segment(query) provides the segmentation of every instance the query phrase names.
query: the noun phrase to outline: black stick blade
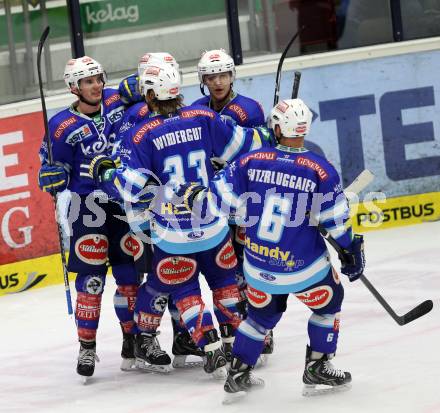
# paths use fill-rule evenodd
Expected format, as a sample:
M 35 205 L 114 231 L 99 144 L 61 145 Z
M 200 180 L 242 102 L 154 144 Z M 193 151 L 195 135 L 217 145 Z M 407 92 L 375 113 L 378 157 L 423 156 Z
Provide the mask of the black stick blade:
M 433 304 L 432 300 L 426 300 L 410 311 L 401 317 L 402 321 L 402 325 L 409 323 L 423 316 L 431 311 L 433 307 Z

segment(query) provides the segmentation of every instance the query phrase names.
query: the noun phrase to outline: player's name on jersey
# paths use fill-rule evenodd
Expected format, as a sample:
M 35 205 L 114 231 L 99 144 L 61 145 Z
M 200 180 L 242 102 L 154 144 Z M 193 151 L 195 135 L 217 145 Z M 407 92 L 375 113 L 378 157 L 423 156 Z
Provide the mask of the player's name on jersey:
M 255 242 L 251 242 L 250 238 L 246 236 L 245 239 L 245 246 L 253 252 L 263 256 L 278 259 L 280 258 L 284 262 L 288 261 L 289 257 L 291 253 L 290 251 L 282 251 L 278 246 L 274 248 L 270 248 L 267 246 L 261 245 Z
M 305 192 L 313 192 L 317 184 L 311 180 L 307 178 L 281 172 L 272 171 L 268 170 L 254 169 L 250 168 L 248 171 L 249 180 L 256 182 L 264 183 L 286 187 L 287 188 L 299 190 Z
M 202 135 L 202 127 L 195 127 L 193 128 L 189 128 L 167 133 L 158 137 L 153 139 L 153 142 L 157 149 L 157 150 L 161 150 L 166 147 L 191 141 L 196 141 L 201 139 Z

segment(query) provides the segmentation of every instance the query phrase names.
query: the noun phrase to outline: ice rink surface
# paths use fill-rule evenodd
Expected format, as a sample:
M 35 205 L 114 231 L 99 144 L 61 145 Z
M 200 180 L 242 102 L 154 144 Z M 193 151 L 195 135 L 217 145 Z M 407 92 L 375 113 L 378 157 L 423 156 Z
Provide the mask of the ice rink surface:
M 367 268 L 364 272 L 400 316 L 427 298 L 434 300 L 434 309 L 422 318 L 404 326 L 397 325 L 360 282 L 350 283 L 343 277 L 345 292 L 338 351 L 334 366 L 351 371 L 353 378 L 352 390 L 342 393 L 305 398 L 301 394 L 309 310 L 293 297 L 289 301 L 288 310 L 274 332 L 275 350 L 267 366 L 255 370 L 256 374 L 265 379 L 266 387 L 260 392 L 251 394 L 239 403 L 229 406 L 222 406 L 223 384 L 208 377 L 201 369 L 175 370 L 166 376 L 139 372 L 123 372 L 119 370 L 121 342 L 121 335 L 112 304 L 114 281 L 109 276 L 104 294 L 97 348 L 101 362 L 97 364 L 94 377 L 87 385 L 83 385 L 75 371 L 78 348 L 74 320 L 67 315 L 63 285 L 0 297 L 1 338 L 0 343 L 0 412 L 14 413 L 65 412 L 141 413 L 176 412 L 206 413 L 225 412 L 319 412 L 358 413 L 363 412 L 440 413 L 440 221 L 395 229 L 366 233 L 366 248 Z M 168 313 L 162 322 L 160 340 L 162 347 L 171 353 L 172 333 Z M 207 303 L 211 301 L 207 288 L 203 284 Z

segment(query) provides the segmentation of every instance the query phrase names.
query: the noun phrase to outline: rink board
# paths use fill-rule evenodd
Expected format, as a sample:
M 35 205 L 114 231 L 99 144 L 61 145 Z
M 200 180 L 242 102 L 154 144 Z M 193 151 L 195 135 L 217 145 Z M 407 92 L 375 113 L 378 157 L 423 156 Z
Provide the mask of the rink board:
M 351 209 L 354 232 L 362 232 L 423 223 L 440 219 L 440 192 L 406 196 L 359 204 L 352 204 Z M 63 283 L 63 274 L 60 255 L 55 254 L 46 257 L 42 257 L 4 265 L 0 265 L 0 296 L 48 286 Z M 74 274 L 70 274 L 70 280 L 74 280 Z
M 433 221 L 440 220 L 440 191 L 430 193 L 411 195 L 401 197 L 373 200 L 359 204 L 355 204 L 351 206 L 352 222 L 354 230 L 358 232 L 362 232 L 410 225 Z
M 26 260 L 0 266 L 0 296 L 10 294 L 17 293 L 32 289 L 41 288 L 52 285 L 63 283 L 63 272 L 60 255 L 54 253 L 53 255 Z

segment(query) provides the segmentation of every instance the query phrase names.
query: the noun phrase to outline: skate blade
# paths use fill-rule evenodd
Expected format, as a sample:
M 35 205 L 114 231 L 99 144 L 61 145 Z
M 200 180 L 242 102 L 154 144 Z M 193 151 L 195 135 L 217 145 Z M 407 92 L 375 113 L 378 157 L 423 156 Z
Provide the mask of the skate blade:
M 269 355 L 267 354 L 261 354 L 258 359 L 255 367 L 265 367 L 263 366 L 267 365 L 269 359 Z
M 225 392 L 225 396 L 222 402 L 223 405 L 228 405 L 239 402 L 241 400 L 247 396 L 247 392 L 243 391 L 238 391 L 240 392 L 233 393 L 229 393 Z
M 189 359 L 187 358 L 192 356 L 185 356 L 180 355 L 178 356 L 174 356 L 173 363 L 172 361 L 172 366 L 175 368 L 197 368 L 202 367 L 204 363 L 202 358 L 196 357 L 198 356 L 193 356 L 196 360 Z M 198 361 L 197 358 L 199 359 Z
M 146 361 L 136 359 L 135 363 L 135 367 L 140 370 L 147 372 L 153 373 L 168 374 L 171 372 L 171 366 L 169 365 L 152 365 L 145 362 Z
M 92 376 L 80 376 L 81 380 L 81 383 L 84 385 L 86 385 L 91 382 L 91 380 Z
M 212 373 L 212 377 L 217 380 L 226 380 L 227 376 L 227 371 L 225 366 L 217 369 Z
M 341 385 L 337 386 L 315 385 L 309 385 L 305 384 L 302 393 L 303 397 L 310 397 L 322 395 L 342 392 L 347 391 L 351 389 L 351 383 Z
M 132 371 L 136 369 L 135 359 L 134 358 L 131 358 L 127 359 L 122 359 L 121 366 L 120 364 L 120 369 L 123 371 Z

